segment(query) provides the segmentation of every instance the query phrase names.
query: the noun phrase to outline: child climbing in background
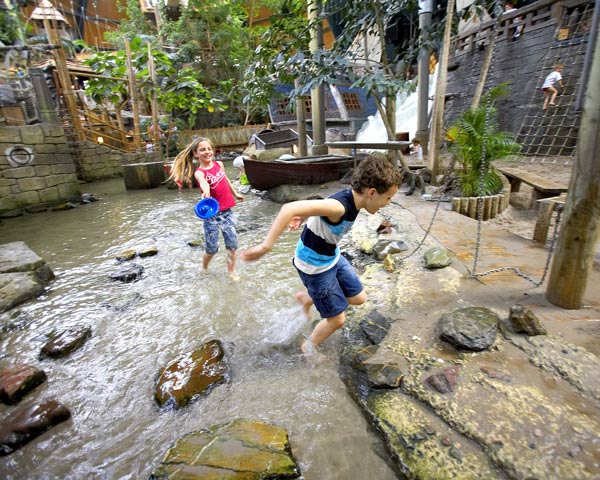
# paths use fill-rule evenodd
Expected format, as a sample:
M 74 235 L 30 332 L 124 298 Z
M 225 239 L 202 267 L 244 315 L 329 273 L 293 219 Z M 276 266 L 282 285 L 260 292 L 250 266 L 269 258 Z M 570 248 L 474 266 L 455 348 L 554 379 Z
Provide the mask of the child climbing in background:
M 553 72 L 547 75 L 542 86 L 542 89 L 545 95 L 545 100 L 542 108 L 545 110 L 548 105 L 555 106 L 555 100 L 558 93 L 558 89 L 556 87 L 557 83 L 562 89 L 563 87 L 562 75 L 561 73 L 564 67 L 563 64 L 555 64 Z
M 391 199 L 397 192 L 402 179 L 401 173 L 389 160 L 381 158 L 363 159 L 352 175 L 351 189 L 342 190 L 325 199 L 293 201 L 282 206 L 263 242 L 240 253 L 240 258 L 245 261 L 257 260 L 272 250 L 278 238 L 286 228 L 291 231 L 299 228 L 303 220 L 307 219 L 294 255 L 293 263 L 308 293 L 299 291 L 295 297 L 301 304 L 308 320 L 311 306 L 314 304 L 322 318 L 301 348 L 303 353 L 310 353 L 345 323 L 345 311 L 349 305 L 361 305 L 366 301 L 367 295 L 354 269 L 340 252 L 338 245 L 344 234 L 350 230 L 361 209 L 373 214 L 390 203 Z
M 222 233 L 227 251 L 227 270 L 231 279 L 235 281 L 240 280 L 235 271 L 235 262 L 237 246 L 237 234 L 234 215 L 232 209 L 236 204 L 236 199 L 243 202 L 244 196 L 237 192 L 225 172 L 223 162 L 214 160 L 214 147 L 208 138 L 199 137 L 192 141 L 175 159 L 173 163 L 169 180 L 174 180 L 179 186 L 185 182 L 191 184 L 193 175 L 203 193 L 201 198 L 212 197 L 219 202 L 219 213 L 215 216 L 203 220 L 206 248 L 203 256 L 202 269 L 207 270 L 210 262 L 218 250 L 219 230 Z M 194 159 L 198 160 L 199 166 L 195 168 Z

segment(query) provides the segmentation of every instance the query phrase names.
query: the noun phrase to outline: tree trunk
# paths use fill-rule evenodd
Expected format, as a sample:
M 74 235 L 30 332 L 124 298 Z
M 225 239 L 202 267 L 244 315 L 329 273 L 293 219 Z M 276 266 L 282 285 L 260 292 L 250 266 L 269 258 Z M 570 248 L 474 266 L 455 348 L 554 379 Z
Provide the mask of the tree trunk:
M 443 47 L 442 48 L 442 54 L 438 68 L 438 76 L 437 80 L 433 111 L 433 117 L 430 141 L 430 150 L 429 165 L 432 172 L 432 184 L 437 184 L 436 178 L 439 173 L 439 160 L 442 137 L 443 121 L 445 105 L 447 70 L 450 46 L 453 15 L 455 7 L 455 0 L 449 0 L 447 5 Z
M 569 309 L 578 309 L 582 307 L 589 274 L 593 266 L 599 235 L 600 199 L 600 36 L 596 41 L 595 49 L 577 145 L 577 152 L 569 187 L 566 204 L 554 259 L 550 273 L 546 296 L 551 303 L 559 307 Z

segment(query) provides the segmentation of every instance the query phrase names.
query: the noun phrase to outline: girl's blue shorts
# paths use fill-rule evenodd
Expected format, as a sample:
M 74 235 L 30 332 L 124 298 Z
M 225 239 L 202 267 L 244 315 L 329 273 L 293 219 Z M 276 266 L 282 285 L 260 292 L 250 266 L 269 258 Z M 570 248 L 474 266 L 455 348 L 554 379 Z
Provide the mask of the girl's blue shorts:
M 222 231 L 226 249 L 231 250 L 237 250 L 238 245 L 237 234 L 234 215 L 232 210 L 228 209 L 217 214 L 216 216 L 203 220 L 204 224 L 204 231 L 206 243 L 205 250 L 207 254 L 215 254 L 218 250 L 219 231 Z

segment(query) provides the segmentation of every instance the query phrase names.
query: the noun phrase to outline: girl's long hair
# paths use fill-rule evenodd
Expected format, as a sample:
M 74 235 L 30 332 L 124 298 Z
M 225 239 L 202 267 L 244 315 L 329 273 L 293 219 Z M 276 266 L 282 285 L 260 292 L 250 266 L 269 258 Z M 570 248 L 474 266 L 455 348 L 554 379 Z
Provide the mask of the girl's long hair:
M 177 181 L 182 182 L 186 180 L 193 180 L 195 168 L 193 161 L 194 161 L 194 153 L 197 149 L 199 144 L 203 141 L 209 142 L 214 151 L 214 147 L 212 143 L 208 138 L 202 137 L 197 137 L 176 156 L 171 166 L 171 172 L 167 181 Z

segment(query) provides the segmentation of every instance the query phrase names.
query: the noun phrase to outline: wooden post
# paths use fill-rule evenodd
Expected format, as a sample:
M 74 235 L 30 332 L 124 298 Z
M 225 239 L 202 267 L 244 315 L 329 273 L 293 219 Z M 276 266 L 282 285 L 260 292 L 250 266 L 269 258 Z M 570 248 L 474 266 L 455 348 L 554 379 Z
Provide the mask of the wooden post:
M 328 153 L 328 148 L 324 145 L 325 141 L 326 120 L 325 117 L 325 101 L 324 86 L 322 85 L 311 90 L 311 99 L 312 137 L 313 141 L 312 150 L 312 155 L 322 155 Z M 323 48 L 323 21 L 320 17 L 322 10 L 322 0 L 308 0 L 308 17 L 311 24 L 310 39 L 309 47 L 312 54 Z
M 479 80 L 474 93 L 471 105 L 471 110 L 475 110 L 479 105 L 484 89 L 491 64 L 495 45 L 497 29 L 500 21 L 499 17 L 493 27 L 488 32 L 488 43 L 486 49 L 484 62 L 481 71 Z
M 58 48 L 53 49 L 53 56 L 55 61 L 60 87 L 62 91 L 64 101 L 69 114 L 74 132 L 78 140 L 83 140 L 84 138 L 74 93 L 71 87 L 71 83 L 66 62 L 66 56 L 62 45 L 62 41 L 58 32 L 51 24 L 48 18 L 44 17 L 43 21 L 47 34 L 49 43 L 57 46 Z
M 430 140 L 429 157 L 429 167 L 432 172 L 431 184 L 437 185 L 437 176 L 439 173 L 439 162 L 441 143 L 445 102 L 447 71 L 451 38 L 452 22 L 455 4 L 455 0 L 449 0 L 447 5 L 443 47 L 442 48 L 442 55 L 438 67 L 438 74 L 434 102 Z
M 304 157 L 308 155 L 306 136 L 307 129 L 306 128 L 306 119 L 305 98 L 297 96 L 296 101 L 296 116 L 298 128 L 298 146 L 299 150 L 298 152 L 300 157 Z M 295 80 L 295 88 L 298 89 L 299 88 L 299 84 L 298 80 Z
M 151 107 L 152 123 L 154 151 L 162 151 L 160 143 L 160 127 L 158 119 L 157 111 L 158 109 L 157 105 L 156 86 L 156 75 L 153 57 L 150 43 L 147 44 L 148 50 L 148 66 L 153 86 L 151 101 Z
M 596 42 L 586 97 L 577 144 L 577 151 L 569 186 L 566 205 L 545 297 L 553 304 L 559 307 L 569 309 L 578 309 L 582 307 L 589 274 L 593 266 L 599 236 L 600 218 L 600 136 L 600 35 Z
M 419 24 L 423 45 L 420 50 L 418 61 L 418 72 L 417 81 L 418 95 L 417 118 L 417 130 L 414 136 L 420 140 L 423 150 L 423 154 L 428 155 L 429 149 L 429 88 L 430 60 L 431 52 L 429 46 L 429 28 L 431 24 L 433 5 L 433 0 L 419 0 Z
M 129 41 L 127 38 L 125 42 L 127 65 L 129 85 L 130 95 L 132 106 L 134 130 L 134 141 L 137 151 L 142 151 L 141 142 L 140 122 L 139 115 L 139 106 L 137 90 L 134 71 L 131 56 L 131 51 Z

